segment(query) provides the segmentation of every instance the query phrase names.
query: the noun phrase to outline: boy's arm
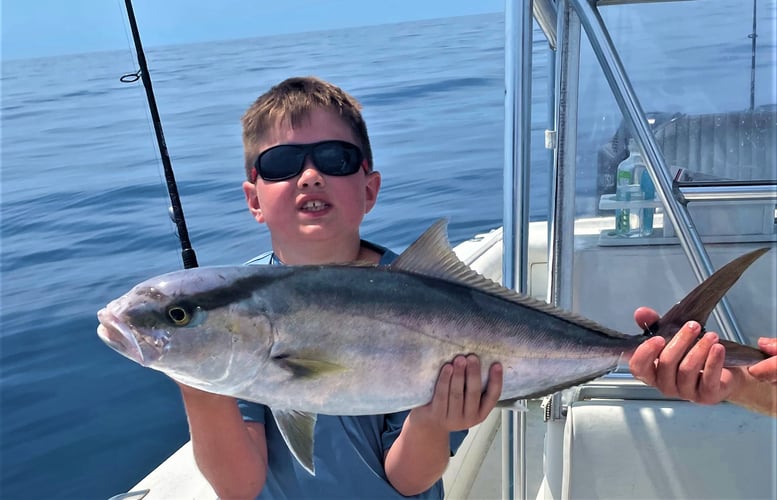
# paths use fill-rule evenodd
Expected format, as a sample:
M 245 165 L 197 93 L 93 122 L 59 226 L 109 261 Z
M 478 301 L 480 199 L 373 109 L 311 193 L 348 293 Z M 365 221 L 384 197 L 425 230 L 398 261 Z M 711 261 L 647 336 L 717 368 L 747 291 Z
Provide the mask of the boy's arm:
M 494 364 L 490 369 L 486 392 L 482 391 L 480 362 L 476 355 L 457 356 L 454 361 L 443 366 L 437 383 L 432 401 L 427 405 L 411 410 L 398 437 L 387 453 L 384 466 L 387 477 L 394 488 L 404 496 L 420 494 L 430 488 L 442 477 L 450 457 L 450 433 L 467 429 L 482 422 L 496 405 L 502 390 L 502 365 Z
M 199 469 L 221 499 L 253 499 L 262 491 L 266 477 L 267 451 L 263 425 L 258 423 L 244 423 L 235 398 L 212 394 L 179 384 L 186 409 L 195 459 Z

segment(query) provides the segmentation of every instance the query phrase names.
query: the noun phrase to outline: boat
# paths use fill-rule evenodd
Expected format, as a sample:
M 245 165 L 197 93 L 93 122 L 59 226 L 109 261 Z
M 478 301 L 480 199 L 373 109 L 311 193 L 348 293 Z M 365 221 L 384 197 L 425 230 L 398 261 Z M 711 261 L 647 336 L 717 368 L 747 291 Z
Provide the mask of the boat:
M 461 259 L 483 275 L 624 332 L 638 332 L 630 314 L 637 305 L 649 305 L 662 313 L 716 268 L 749 250 L 766 246 L 773 250 L 756 262 L 716 310 L 707 328 L 728 339 L 753 344 L 758 336 L 777 333 L 777 251 L 777 108 L 772 104 L 756 105 L 752 89 L 749 107 L 727 109 L 724 103 L 713 102 L 698 111 L 664 109 L 645 111 L 615 43 L 626 36 L 608 23 L 608 11 L 657 3 L 620 0 L 517 0 L 506 2 L 504 225 L 465 241 L 455 248 Z M 529 404 L 527 413 L 499 409 L 471 431 L 444 475 L 446 499 L 510 498 L 777 498 L 777 431 L 774 419 L 728 403 L 706 406 L 669 398 L 633 378 L 623 366 L 610 375 Z M 553 96 L 545 138 L 553 180 L 549 220 L 529 221 L 528 205 L 532 102 L 532 23 L 543 29 L 553 62 L 550 67 Z M 217 496 L 197 470 L 189 442 L 121 498 L 179 498 L 213 499 Z M 613 113 L 621 115 L 616 132 L 596 150 L 597 168 L 580 164 L 579 146 L 584 129 L 594 128 L 590 118 L 612 117 Z M 638 153 L 654 192 L 648 197 L 644 183 L 628 197 L 618 196 L 618 166 Z M 676 6 L 692 13 L 697 2 L 668 2 L 660 7 L 671 14 Z M 603 103 L 585 94 L 592 89 L 608 89 L 612 99 Z M 595 85 L 582 80 L 594 63 L 598 69 Z M 624 232 L 619 220 L 639 229 Z M 768 71 L 775 75 L 775 57 L 770 58 Z M 765 83 L 774 90 L 773 75 Z

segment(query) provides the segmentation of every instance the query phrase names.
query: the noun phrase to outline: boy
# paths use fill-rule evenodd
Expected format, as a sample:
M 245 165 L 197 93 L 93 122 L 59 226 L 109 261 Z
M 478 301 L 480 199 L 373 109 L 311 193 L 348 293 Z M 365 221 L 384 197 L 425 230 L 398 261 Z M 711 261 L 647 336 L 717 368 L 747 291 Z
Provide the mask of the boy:
M 267 407 L 181 386 L 197 465 L 221 498 L 302 498 L 442 498 L 442 476 L 449 458 L 461 442 L 467 429 L 483 421 L 496 404 L 502 388 L 502 368 L 497 363 L 490 368 L 487 388 L 481 387 L 480 364 L 476 355 L 461 356 L 442 367 L 432 401 L 423 407 L 396 414 L 352 417 L 320 415 L 316 423 L 314 452 L 316 475 L 312 476 L 294 460 L 284 442 Z M 382 177 L 373 168 L 370 144 L 358 102 L 336 86 L 312 77 L 286 79 L 258 98 L 243 116 L 243 136 L 247 181 L 242 184 L 249 209 L 257 222 L 267 224 L 271 235 L 272 251 L 249 262 L 276 265 L 326 264 L 351 262 L 388 263 L 397 256 L 385 248 L 360 240 L 360 224 L 377 200 Z

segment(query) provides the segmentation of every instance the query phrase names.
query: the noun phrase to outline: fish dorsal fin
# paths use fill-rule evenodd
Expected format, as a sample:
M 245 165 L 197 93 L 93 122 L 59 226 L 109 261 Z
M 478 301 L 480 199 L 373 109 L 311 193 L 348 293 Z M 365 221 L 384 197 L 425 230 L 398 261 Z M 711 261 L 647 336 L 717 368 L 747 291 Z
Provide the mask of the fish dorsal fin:
M 470 268 L 460 260 L 451 247 L 447 237 L 447 220 L 439 219 L 388 266 L 393 270 L 410 272 L 478 288 L 484 287 L 488 288 L 495 283 L 479 274 Z
M 510 290 L 476 272 L 459 259 L 451 247 L 447 237 L 447 220 L 439 219 L 388 266 L 392 270 L 419 274 L 474 288 L 486 293 L 500 297 L 523 306 L 532 308 L 610 336 L 623 337 L 627 335 L 608 328 L 580 315 L 554 307 L 546 302 Z
M 271 409 L 272 413 L 281 434 L 290 451 L 295 458 L 311 475 L 315 475 L 313 455 L 314 445 L 314 431 L 317 415 L 310 413 L 292 410 Z

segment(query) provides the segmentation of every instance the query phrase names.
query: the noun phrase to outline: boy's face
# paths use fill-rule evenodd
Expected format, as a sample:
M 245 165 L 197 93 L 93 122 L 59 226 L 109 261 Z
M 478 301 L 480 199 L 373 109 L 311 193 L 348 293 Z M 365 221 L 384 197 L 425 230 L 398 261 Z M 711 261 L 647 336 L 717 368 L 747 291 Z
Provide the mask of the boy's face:
M 319 173 L 309 155 L 300 174 L 290 179 L 274 182 L 264 180 L 258 177 L 255 184 L 244 182 L 244 190 L 249 208 L 256 220 L 267 224 L 270 230 L 275 251 L 282 250 L 284 245 L 299 245 L 315 241 L 321 242 L 344 243 L 351 239 L 359 237 L 359 227 L 365 214 L 369 212 L 375 204 L 380 184 L 380 174 L 376 172 L 365 173 L 361 167 L 355 174 L 343 176 L 331 176 Z M 296 129 L 287 123 L 278 124 L 262 141 L 253 153 L 257 156 L 268 148 L 283 144 L 308 144 L 328 140 L 340 140 L 359 145 L 358 141 L 347 125 L 336 113 L 323 109 L 315 109 Z

